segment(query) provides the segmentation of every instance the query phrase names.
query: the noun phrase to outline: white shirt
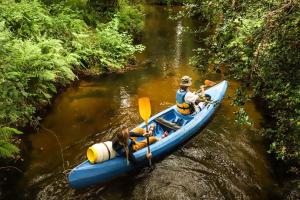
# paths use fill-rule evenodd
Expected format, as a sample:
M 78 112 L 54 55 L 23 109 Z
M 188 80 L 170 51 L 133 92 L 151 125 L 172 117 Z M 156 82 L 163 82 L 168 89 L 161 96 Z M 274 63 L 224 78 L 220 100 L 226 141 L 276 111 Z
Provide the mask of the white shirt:
M 186 96 L 185 94 L 184 101 L 187 103 L 191 103 L 195 104 L 195 101 L 200 97 L 194 93 L 193 93 L 189 91 L 187 91 Z
M 187 103 L 191 103 L 195 104 L 195 102 L 199 97 L 198 95 L 192 92 L 188 91 L 187 90 L 186 96 L 185 94 L 184 101 Z M 195 107 L 199 106 L 202 110 L 205 106 L 204 102 L 201 102 Z M 196 109 L 197 111 L 197 108 Z

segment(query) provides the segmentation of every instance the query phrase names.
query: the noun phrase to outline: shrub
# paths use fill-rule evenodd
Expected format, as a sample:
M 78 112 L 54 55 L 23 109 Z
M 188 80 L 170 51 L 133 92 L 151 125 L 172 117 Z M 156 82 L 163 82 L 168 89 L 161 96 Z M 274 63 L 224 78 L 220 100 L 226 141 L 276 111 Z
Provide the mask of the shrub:
M 144 19 L 143 15 L 140 10 L 139 11 L 137 7 L 133 7 L 128 5 L 123 5 L 125 6 L 121 7 L 119 11 L 117 12 L 116 17 L 118 19 L 119 23 L 118 28 L 119 26 L 119 31 L 123 32 L 127 32 L 132 35 L 141 35 L 144 25 Z

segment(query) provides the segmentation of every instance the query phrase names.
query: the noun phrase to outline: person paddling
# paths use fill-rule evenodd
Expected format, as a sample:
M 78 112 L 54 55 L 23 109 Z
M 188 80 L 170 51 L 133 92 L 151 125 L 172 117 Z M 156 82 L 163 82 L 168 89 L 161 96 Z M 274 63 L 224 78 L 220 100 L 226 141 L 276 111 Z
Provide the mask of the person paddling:
M 198 94 L 194 93 L 189 91 L 189 88 L 192 84 L 192 78 L 188 76 L 183 76 L 181 79 L 180 88 L 177 90 L 176 95 L 176 103 L 178 112 L 179 112 L 184 115 L 188 115 L 193 113 L 198 109 L 203 109 L 205 105 L 205 103 L 201 101 Z M 201 86 L 201 98 L 205 97 L 205 93 L 204 86 Z
M 120 155 L 125 155 L 128 161 L 135 163 L 135 158 L 133 154 L 134 152 L 139 150 L 147 146 L 147 140 L 145 139 L 141 141 L 137 141 L 137 137 L 142 137 L 149 136 L 149 143 L 152 144 L 159 140 L 159 139 L 154 136 L 154 131 L 155 127 L 153 123 L 149 129 L 149 133 L 146 133 L 146 130 L 142 128 L 138 127 L 134 129 L 131 131 L 127 128 L 124 129 L 116 135 L 117 136 L 113 138 L 113 147 L 116 152 Z M 147 158 L 148 159 L 152 157 L 151 153 L 147 152 L 146 156 Z

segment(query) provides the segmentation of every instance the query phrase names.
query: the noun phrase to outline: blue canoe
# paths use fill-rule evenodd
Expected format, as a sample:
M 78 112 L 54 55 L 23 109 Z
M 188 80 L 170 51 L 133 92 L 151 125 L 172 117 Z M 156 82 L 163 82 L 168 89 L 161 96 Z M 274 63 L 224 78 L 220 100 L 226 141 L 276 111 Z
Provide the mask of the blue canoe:
M 204 126 L 212 116 L 223 97 L 227 88 L 227 81 L 223 81 L 218 84 L 206 90 L 206 92 L 211 98 L 212 104 L 208 104 L 202 111 L 191 115 L 185 116 L 178 113 L 175 105 L 161 112 L 150 118 L 149 124 L 155 123 L 155 134 L 159 139 L 165 131 L 168 131 L 169 135 L 150 146 L 152 154 L 152 160 L 156 160 L 161 157 L 168 154 L 177 147 L 186 141 L 198 132 L 200 128 Z M 96 164 L 92 164 L 88 161 L 85 161 L 73 169 L 68 176 L 69 185 L 73 188 L 82 188 L 99 183 L 103 183 L 141 167 L 145 166 L 148 162 L 145 155 L 148 148 L 144 148 L 134 153 L 137 163 L 135 164 L 130 163 L 128 166 L 124 156 L 118 156 L 111 160 Z M 145 128 L 144 122 L 138 126 Z

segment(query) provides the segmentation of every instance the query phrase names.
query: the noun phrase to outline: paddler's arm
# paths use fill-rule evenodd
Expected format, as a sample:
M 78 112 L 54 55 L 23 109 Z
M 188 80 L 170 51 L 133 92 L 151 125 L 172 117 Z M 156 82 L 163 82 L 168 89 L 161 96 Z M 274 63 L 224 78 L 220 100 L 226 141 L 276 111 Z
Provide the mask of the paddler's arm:
M 194 104 L 198 105 L 200 102 L 206 101 L 205 94 L 205 85 L 202 85 L 200 88 L 201 92 L 200 90 L 200 93 L 193 93 L 193 94 L 198 96 L 196 100 L 195 99 Z
M 201 88 L 201 97 L 204 98 L 205 96 L 205 88 L 204 90 L 205 86 L 206 85 L 202 85 Z
M 130 130 L 130 137 L 143 137 L 147 136 L 146 132 L 146 130 L 140 127 L 138 127 L 134 128 L 131 132 Z M 150 136 L 154 134 L 155 125 L 153 124 L 152 123 L 149 127 L 149 134 L 148 136 Z

